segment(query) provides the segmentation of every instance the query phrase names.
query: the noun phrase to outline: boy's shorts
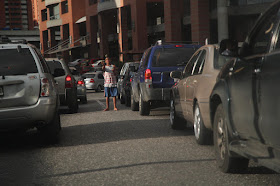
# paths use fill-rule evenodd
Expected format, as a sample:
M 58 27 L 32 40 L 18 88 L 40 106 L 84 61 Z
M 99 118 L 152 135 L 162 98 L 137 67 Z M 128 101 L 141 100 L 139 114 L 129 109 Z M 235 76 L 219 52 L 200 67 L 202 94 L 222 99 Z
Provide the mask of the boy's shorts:
M 116 97 L 118 93 L 117 88 L 118 87 L 104 87 L 105 97 Z

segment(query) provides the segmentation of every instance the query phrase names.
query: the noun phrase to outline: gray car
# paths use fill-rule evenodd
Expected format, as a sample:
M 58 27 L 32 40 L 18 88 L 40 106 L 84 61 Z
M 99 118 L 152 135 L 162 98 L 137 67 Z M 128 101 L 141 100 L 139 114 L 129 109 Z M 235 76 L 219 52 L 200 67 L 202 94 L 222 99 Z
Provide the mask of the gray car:
M 83 74 L 82 76 L 84 79 L 86 86 L 87 89 L 90 90 L 95 90 L 96 92 L 100 92 L 103 88 L 104 90 L 104 81 L 103 72 L 101 71 L 97 71 L 99 72 L 92 72 Z
M 36 48 L 31 45 L 25 44 L 12 44 L 7 43 L 3 44 L 0 44 L 0 102 L 0 131 L 26 130 L 32 128 L 38 128 L 41 137 L 48 142 L 58 142 L 59 133 L 61 128 L 60 117 L 58 110 L 59 106 L 59 98 L 54 79 L 48 68 L 44 59 Z
M 46 58 L 47 64 L 51 72 L 54 76 L 54 78 L 58 86 L 58 88 L 60 100 L 61 105 L 67 105 L 71 113 L 75 113 L 78 112 L 77 91 L 77 85 L 76 81 L 69 68 L 64 61 L 56 58 Z
M 78 100 L 84 104 L 88 103 L 87 102 L 87 89 L 86 89 L 84 80 L 78 70 L 74 67 L 69 67 L 69 68 L 75 79 L 77 83 L 77 96 Z

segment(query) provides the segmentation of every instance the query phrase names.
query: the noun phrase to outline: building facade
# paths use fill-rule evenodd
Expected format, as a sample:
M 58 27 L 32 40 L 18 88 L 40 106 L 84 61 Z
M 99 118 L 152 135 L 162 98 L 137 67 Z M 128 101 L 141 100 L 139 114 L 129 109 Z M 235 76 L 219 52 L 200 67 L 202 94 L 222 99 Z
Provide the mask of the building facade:
M 158 40 L 163 40 L 167 42 L 182 42 L 203 44 L 207 38 L 210 43 L 217 43 L 223 39 L 228 38 L 233 38 L 239 41 L 244 41 L 246 35 L 258 17 L 274 0 L 175 0 L 82 0 L 68 0 L 69 13 L 62 15 L 64 0 L 46 0 L 38 3 L 39 10 L 41 16 L 40 25 L 42 52 L 46 54 L 52 54 L 65 51 L 69 54 L 73 53 L 73 49 L 77 48 L 77 52 L 71 57 L 76 58 L 80 57 L 99 58 L 103 58 L 107 54 L 116 60 L 123 61 L 131 61 L 140 60 L 141 56 L 145 49 L 154 44 Z M 73 44 L 69 47 L 62 50 L 63 46 L 58 44 L 69 38 L 73 41 L 79 40 L 82 36 L 86 36 L 85 41 Z M 59 23 L 52 25 L 54 11 L 59 12 Z M 48 51 L 49 48 L 55 48 L 53 52 Z M 54 6 L 58 6 L 57 10 L 52 10 Z M 61 34 L 61 36 L 55 35 L 56 32 Z M 76 1 L 80 5 L 73 5 Z
M 39 40 L 40 42 L 39 33 L 37 19 L 35 16 L 35 14 L 37 6 L 34 6 L 34 1 L 36 0 L 1 0 L 0 3 L 0 36 L 4 35 L 9 37 L 10 39 L 15 40 L 22 39 L 26 39 L 27 41 L 39 46 Z
M 85 0 L 40 0 L 37 2 L 38 8 L 39 24 L 40 30 L 41 50 L 44 55 L 50 57 L 50 56 L 54 57 L 56 56 L 65 58 L 66 61 L 71 61 L 77 58 L 87 58 L 87 51 L 86 47 L 87 35 L 85 25 L 85 11 L 86 7 L 85 4 Z

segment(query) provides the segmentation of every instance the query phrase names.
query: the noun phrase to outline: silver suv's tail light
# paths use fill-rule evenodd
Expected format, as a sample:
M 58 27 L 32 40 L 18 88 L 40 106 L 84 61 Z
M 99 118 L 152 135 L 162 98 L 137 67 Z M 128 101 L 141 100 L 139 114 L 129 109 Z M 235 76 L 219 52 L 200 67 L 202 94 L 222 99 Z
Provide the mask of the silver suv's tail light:
M 48 97 L 50 94 L 50 84 L 48 79 L 46 78 L 41 78 L 41 91 L 40 96 L 43 97 Z

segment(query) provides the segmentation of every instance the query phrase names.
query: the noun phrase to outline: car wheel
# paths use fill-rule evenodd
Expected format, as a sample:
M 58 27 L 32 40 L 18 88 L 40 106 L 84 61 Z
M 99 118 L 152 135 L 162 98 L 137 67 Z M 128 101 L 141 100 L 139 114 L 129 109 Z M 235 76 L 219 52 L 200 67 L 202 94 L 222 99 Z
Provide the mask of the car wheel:
M 131 106 L 131 100 L 127 94 L 126 93 L 125 100 L 125 104 L 127 107 Z
M 184 123 L 182 118 L 180 118 L 177 116 L 174 102 L 174 101 L 173 97 L 170 101 L 170 120 L 171 128 L 175 130 L 182 130 L 187 126 Z
M 72 113 L 77 113 L 79 108 L 79 107 L 78 103 L 77 98 L 73 98 L 75 99 L 70 103 L 69 108 L 69 112 Z
M 198 144 L 203 145 L 211 144 L 213 143 L 212 136 L 212 132 L 208 129 L 205 127 L 201 114 L 200 109 L 198 104 L 196 104 L 194 112 L 194 132 L 196 140 Z
M 228 146 L 229 142 L 229 138 L 226 120 L 225 118 L 225 114 L 221 103 L 217 108 L 215 115 L 214 122 L 214 144 L 215 154 L 218 166 L 222 172 L 238 172 L 247 168 L 249 160 L 245 158 L 233 157 L 230 155 Z
M 139 109 L 140 116 L 141 115 L 149 115 L 150 113 L 150 102 L 145 102 L 143 99 L 142 93 L 140 93 Z
M 134 111 L 138 111 L 139 109 L 139 103 L 135 101 L 134 97 L 131 91 L 131 110 Z
M 81 99 L 81 101 L 83 104 L 87 104 L 87 97 L 85 97 Z
M 96 88 L 96 92 L 101 92 L 102 88 L 101 85 L 98 85 L 97 90 Z
M 54 144 L 58 143 L 60 138 L 59 139 L 59 134 L 61 130 L 61 126 L 60 117 L 59 111 L 57 111 L 52 121 L 47 125 L 43 127 L 38 128 L 38 129 L 40 133 L 40 141 L 45 144 Z

